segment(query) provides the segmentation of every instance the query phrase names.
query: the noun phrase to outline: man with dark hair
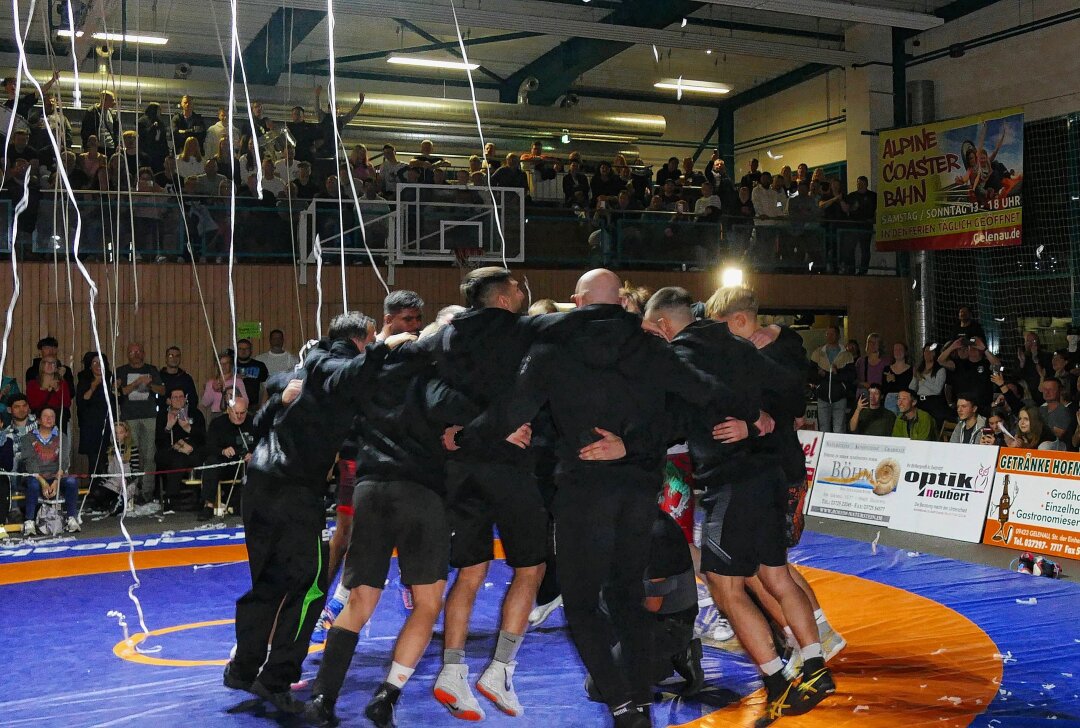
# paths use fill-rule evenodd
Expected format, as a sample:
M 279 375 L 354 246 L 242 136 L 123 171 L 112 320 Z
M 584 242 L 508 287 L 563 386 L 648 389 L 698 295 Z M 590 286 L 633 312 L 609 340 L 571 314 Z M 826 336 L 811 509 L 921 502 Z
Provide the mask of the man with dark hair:
M 182 353 L 180 347 L 174 346 L 167 347 L 165 365 L 160 371 L 161 380 L 167 393 L 177 388 L 184 391 L 187 397 L 187 401 L 194 407 L 199 403 L 199 394 L 192 376 L 180 367 Z
M 254 420 L 254 428 L 259 440 L 249 466 L 242 507 L 252 588 L 236 602 L 237 651 L 223 673 L 225 687 L 248 690 L 286 712 L 299 713 L 304 707 L 290 694 L 290 685 L 299 678 L 315 621 L 323 605 L 327 585 L 323 565 L 327 553 L 320 534 L 325 527 L 323 499 L 325 479 L 361 399 L 367 395 L 375 373 L 390 350 L 411 337 L 390 337 L 385 343 L 369 346 L 375 328 L 372 319 L 358 312 L 347 312 L 332 319 L 327 337 L 311 349 L 295 379 L 284 373 L 271 382 L 271 395 Z
M 243 380 L 245 390 L 253 406 L 257 408 L 262 400 L 262 386 L 270 376 L 266 364 L 260 360 L 252 357 L 252 344 L 250 340 L 245 338 L 237 341 L 237 358 L 235 364 L 236 372 Z
M 204 465 L 216 465 L 241 460 L 246 464 L 250 462 L 255 445 L 255 438 L 253 426 L 253 417 L 249 415 L 249 401 L 243 398 L 237 398 L 227 407 L 227 416 L 215 418 L 207 429 L 205 448 L 206 457 Z M 219 481 L 233 479 L 241 474 L 240 465 L 235 469 L 230 466 L 210 468 L 201 471 L 201 486 L 200 503 L 203 505 L 197 520 L 204 521 L 213 517 L 218 494 L 217 490 Z
M 648 710 L 652 697 L 648 660 L 647 615 L 641 608 L 649 549 L 649 535 L 656 516 L 666 432 L 655 424 L 662 417 L 669 392 L 752 422 L 758 418 L 757 409 L 719 383 L 680 361 L 662 342 L 642 330 L 640 317 L 621 308 L 620 278 L 609 270 L 595 269 L 580 277 L 573 297 L 578 308 L 556 321 L 552 334 L 531 347 L 519 370 L 515 390 L 505 403 L 492 408 L 467 426 L 458 439 L 464 449 L 488 447 L 507 436 L 510 443 L 525 444 L 516 431 L 548 404 L 558 435 L 555 509 L 558 566 L 566 616 L 577 650 L 619 728 L 651 726 Z M 586 452 L 598 435 L 604 441 L 622 439 L 621 458 L 601 463 Z M 625 660 L 618 664 L 610 652 L 614 643 L 620 642 Z M 599 609 L 602 589 L 608 612 Z
M 119 115 L 115 109 L 116 99 L 112 91 L 105 89 L 100 92 L 99 102 L 91 106 L 84 112 L 80 127 L 80 134 L 83 148 L 87 148 L 87 142 L 92 135 L 97 137 L 100 151 L 109 159 L 116 151 L 120 142 Z
M 933 441 L 936 427 L 934 418 L 924 410 L 918 408 L 918 402 L 912 392 L 908 390 L 902 390 L 897 396 L 897 406 L 899 413 L 896 419 L 891 436 L 923 441 Z
M 140 452 L 141 463 L 147 472 L 156 472 L 156 435 L 158 399 L 166 394 L 158 368 L 145 361 L 145 350 L 140 342 L 132 342 L 127 348 L 128 363 L 117 368 L 115 380 L 118 391 L 121 418 L 125 420 Z M 148 477 L 143 480 L 143 498 L 152 497 L 154 490 L 154 477 Z
M 197 402 L 189 399 L 182 387 L 176 387 L 166 391 L 165 406 L 158 411 L 155 433 L 155 463 L 162 470 L 169 471 L 190 469 L 202 463 L 206 431 L 204 417 L 197 407 Z M 164 475 L 163 511 L 173 510 L 185 472 L 169 472 Z
M 518 653 L 544 569 L 547 552 L 548 516 L 535 478 L 532 454 L 498 440 L 489 447 L 454 453 L 447 465 L 448 510 L 452 534 L 450 564 L 459 570 L 447 599 L 442 670 L 434 686 L 435 697 L 458 718 L 481 720 L 485 715 L 469 686 L 465 655 L 470 618 L 477 593 L 486 577 L 493 554 L 493 527 L 497 526 L 509 566 L 515 571 L 502 608 L 499 635 L 493 658 L 476 685 L 479 691 L 510 716 L 524 712 L 512 683 Z M 513 390 L 520 364 L 546 318 L 522 319 L 520 313 L 526 297 L 510 270 L 492 265 L 471 271 L 460 286 L 468 310 L 454 317 L 440 333 L 417 345 L 417 349 L 432 351 L 438 377 L 483 411 Z M 466 422 L 452 422 L 451 434 Z
M 849 421 L 849 431 L 856 434 L 890 437 L 895 423 L 895 415 L 883 406 L 882 386 L 878 383 L 874 382 L 869 384 L 868 393 L 859 397 L 856 407 Z
M 763 172 L 759 170 L 759 161 L 756 157 L 750 160 L 748 173 L 741 177 L 740 186 L 746 186 L 753 190 L 759 183 L 762 177 Z
M 780 495 L 788 483 L 777 455 L 757 447 L 756 438 L 746 438 L 746 423 L 729 420 L 711 430 L 695 405 L 679 407 L 694 467 L 695 483 L 705 489 L 701 568 L 714 601 L 728 617 L 738 637 L 762 673 L 767 692 L 766 719 L 804 713 L 836 689 L 823 655 L 810 601 L 791 576 L 787 562 L 784 516 Z M 732 334 L 727 324 L 710 320 L 694 320 L 691 308 L 693 300 L 681 287 L 661 288 L 650 300 L 645 313 L 645 323 L 656 326 L 683 360 L 743 395 L 755 410 L 782 409 L 781 422 L 785 422 L 788 402 L 801 398 L 801 383 L 792 373 L 758 352 L 750 342 Z M 756 576 L 769 594 L 778 601 L 802 651 L 804 689 L 796 693 L 796 681 L 783 675 L 783 662 L 775 649 L 767 621 L 747 593 L 747 579 Z M 756 418 L 754 435 L 768 434 L 771 416 Z
M 424 301 L 416 292 L 407 290 L 400 290 L 390 293 L 384 300 L 384 311 L 383 328 L 379 335 L 380 339 L 390 335 L 391 330 L 401 333 L 418 334 L 422 326 Z
M 877 193 L 869 189 L 869 179 L 865 176 L 858 176 L 857 181 L 857 189 L 844 197 L 841 202 L 841 207 L 858 229 L 856 239 L 852 241 L 853 249 L 841 251 L 841 260 L 850 255 L 856 275 L 865 275 L 868 271 L 873 245 L 873 227 L 876 220 L 877 200 Z
M 200 153 L 202 152 L 207 130 L 207 125 L 203 117 L 194 110 L 194 98 L 189 94 L 184 94 L 180 101 L 180 110 L 172 116 L 173 149 L 175 155 L 179 157 L 182 153 L 186 142 L 188 138 L 194 138 L 198 141 Z M 215 154 L 217 150 L 210 150 L 210 154 Z
M 266 366 L 269 376 L 273 376 L 282 372 L 294 370 L 298 362 L 298 357 L 285 349 L 285 335 L 281 329 L 272 329 L 268 336 L 269 350 L 255 357 Z
M 315 157 L 313 146 L 316 139 L 319 135 L 319 130 L 317 126 L 306 119 L 306 111 L 303 106 L 293 106 L 290 112 L 290 118 L 286 126 L 296 145 L 295 154 L 296 159 L 310 163 Z
M 978 413 L 977 405 L 974 396 L 968 393 L 962 393 L 956 397 L 957 424 L 950 437 L 950 443 L 967 444 L 978 444 L 982 436 L 982 430 L 986 425 L 987 419 Z

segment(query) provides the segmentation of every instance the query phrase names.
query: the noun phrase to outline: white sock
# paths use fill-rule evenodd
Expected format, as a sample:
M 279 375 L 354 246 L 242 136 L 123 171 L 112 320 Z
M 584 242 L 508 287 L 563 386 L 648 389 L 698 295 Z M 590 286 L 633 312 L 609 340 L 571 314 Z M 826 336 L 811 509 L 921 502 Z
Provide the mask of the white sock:
M 759 666 L 762 673 L 766 676 L 770 676 L 780 672 L 783 668 L 783 662 L 780 657 L 776 657 L 769 661 Z
M 818 609 L 814 611 L 814 615 L 816 622 L 820 624 L 827 623 L 827 620 L 825 616 L 822 608 L 818 608 Z
M 801 654 L 804 661 L 816 658 L 821 658 L 823 655 L 821 644 L 818 642 L 805 646 L 801 648 Z
M 415 668 L 406 667 L 396 662 L 392 662 L 390 670 L 385 681 L 390 684 L 400 689 L 402 689 L 414 672 Z
M 334 593 L 334 598 L 341 602 L 343 604 L 347 604 L 350 592 L 351 591 L 339 582 Z

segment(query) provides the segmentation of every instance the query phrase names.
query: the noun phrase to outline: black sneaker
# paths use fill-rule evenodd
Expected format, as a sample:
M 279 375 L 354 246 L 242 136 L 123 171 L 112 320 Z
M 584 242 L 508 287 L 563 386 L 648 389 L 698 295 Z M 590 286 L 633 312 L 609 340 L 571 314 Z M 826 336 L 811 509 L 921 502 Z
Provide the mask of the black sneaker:
M 223 675 L 223 683 L 225 687 L 236 690 L 241 690 L 251 692 L 254 679 L 245 679 L 236 674 L 233 662 L 231 661 L 226 664 Z
M 836 685 L 830 671 L 825 665 L 823 658 L 813 658 L 804 662 L 801 682 L 797 688 L 803 700 L 802 711 L 807 712 L 836 691 Z
M 699 693 L 705 685 L 705 678 L 701 663 L 702 659 L 702 645 L 700 639 L 694 638 L 684 651 L 672 658 L 672 662 L 676 672 L 687 681 L 679 691 L 679 695 L 683 697 L 690 697 Z
M 780 672 L 764 678 L 767 694 L 766 710 L 764 714 L 756 720 L 754 724 L 755 728 L 763 728 L 770 725 L 780 718 L 804 713 L 809 709 L 804 706 L 804 697 L 798 692 L 798 682 L 785 680 Z
M 199 513 L 197 517 L 197 521 L 207 521 L 213 518 L 214 514 L 214 509 L 209 506 L 204 506 Z
M 365 709 L 365 716 L 374 723 L 377 728 L 391 728 L 395 725 L 394 720 L 394 707 L 401 693 L 400 689 L 384 681 L 377 689 Z
M 630 705 L 613 713 L 614 725 L 615 728 L 652 728 L 651 716 L 649 710 L 644 710 L 638 706 Z
M 307 723 L 318 728 L 334 728 L 339 725 L 340 721 L 336 715 L 334 710 L 335 706 L 335 701 L 327 696 L 322 694 L 316 694 L 308 704 L 304 712 L 304 716 Z
M 269 703 L 279 711 L 286 714 L 299 714 L 305 711 L 305 706 L 304 702 L 296 699 L 288 687 L 284 690 L 279 692 L 274 692 L 257 680 L 252 683 L 250 691 L 260 698 Z

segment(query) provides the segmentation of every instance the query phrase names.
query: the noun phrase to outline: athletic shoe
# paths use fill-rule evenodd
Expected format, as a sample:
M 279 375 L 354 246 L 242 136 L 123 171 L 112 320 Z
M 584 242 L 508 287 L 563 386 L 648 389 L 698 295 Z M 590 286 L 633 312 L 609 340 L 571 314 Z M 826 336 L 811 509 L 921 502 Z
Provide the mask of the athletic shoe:
M 554 610 L 562 606 L 563 602 L 561 594 L 553 600 L 545 604 L 536 606 L 530 613 L 528 617 L 528 621 L 531 626 L 536 627 L 540 626 L 552 614 Z
M 783 667 L 782 672 L 785 679 L 789 681 L 795 681 L 801 674 L 803 663 L 801 652 L 797 647 L 791 651 L 789 656 Z
M 377 689 L 364 711 L 366 717 L 378 728 L 391 728 L 395 725 L 394 720 L 394 707 L 401 693 L 400 689 L 384 681 Z
M 279 692 L 273 692 L 268 688 L 256 679 L 251 685 L 250 691 L 260 698 L 269 703 L 282 713 L 296 715 L 304 712 L 305 708 L 304 702 L 296 699 L 288 688 Z
M 725 618 L 719 618 L 712 629 L 711 635 L 711 639 L 720 642 L 731 640 L 735 635 L 734 631 L 730 624 L 729 620 Z
M 29 536 L 33 536 L 37 534 L 35 522 L 32 520 L 27 520 L 23 522 L 23 526 L 22 533 L 24 537 Z
M 522 715 L 524 710 L 516 695 L 512 681 L 517 662 L 504 663 L 493 660 L 481 676 L 477 684 L 477 690 L 483 695 L 496 704 L 499 709 L 508 715 L 516 717 Z
M 802 679 L 798 687 L 799 694 L 803 699 L 802 712 L 808 711 L 836 691 L 836 686 L 830 671 L 825 665 L 823 658 L 813 658 L 804 663 Z
M 77 518 L 73 516 L 69 516 L 66 520 L 64 526 L 64 531 L 68 533 L 73 533 L 81 531 L 81 526 Z
M 617 714 L 613 714 L 614 724 L 615 728 L 651 728 L 652 725 L 650 713 L 638 706 L 631 706 L 623 709 Z
M 336 596 L 332 596 L 326 603 L 317 622 L 311 638 L 311 642 L 317 644 L 325 643 L 328 631 L 331 627 L 344 608 L 344 603 L 337 599 Z
M 702 658 L 702 645 L 700 639 L 694 638 L 682 652 L 672 658 L 672 662 L 676 672 L 687 681 L 678 693 L 683 697 L 690 697 L 700 692 L 704 686 L 705 680 L 703 669 L 701 664 Z
M 234 669 L 231 659 L 235 652 L 235 645 L 234 650 L 230 655 L 230 661 L 226 664 L 223 675 L 223 683 L 225 687 L 236 690 L 241 690 L 251 692 L 253 680 L 246 680 L 237 675 Z
M 479 721 L 485 719 L 485 713 L 470 689 L 468 682 L 468 666 L 464 664 L 448 664 L 443 666 L 433 688 L 433 694 L 437 701 L 445 706 L 454 717 L 464 720 Z
M 0 540 L 5 540 L 9 538 L 9 535 L 6 529 L 3 525 L 0 525 Z
M 819 634 L 823 652 L 824 660 L 828 662 L 846 647 L 847 643 L 843 636 L 826 623 Z
M 403 604 L 406 610 L 411 611 L 414 609 L 413 595 L 411 587 L 401 585 L 400 591 Z
M 803 708 L 804 699 L 798 690 L 797 683 L 786 679 L 779 675 L 775 675 L 765 679 L 767 694 L 766 712 L 754 722 L 755 728 L 763 728 L 770 725 L 781 717 L 804 714 L 807 709 Z
M 307 723 L 318 728 L 335 728 L 340 722 L 334 711 L 335 701 L 323 694 L 316 694 L 305 708 L 304 717 Z

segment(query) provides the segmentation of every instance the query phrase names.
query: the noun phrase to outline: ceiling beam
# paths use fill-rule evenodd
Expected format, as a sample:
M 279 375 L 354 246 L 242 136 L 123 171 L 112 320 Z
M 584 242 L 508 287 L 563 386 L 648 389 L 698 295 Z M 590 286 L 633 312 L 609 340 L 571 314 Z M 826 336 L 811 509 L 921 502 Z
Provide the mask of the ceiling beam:
M 441 42 L 403 48 L 397 48 L 335 57 L 335 62 L 338 64 L 380 59 L 393 54 L 409 54 L 440 50 L 458 49 L 458 41 Z M 478 38 L 468 38 L 463 40 L 466 46 L 473 46 L 498 43 L 530 38 L 539 36 L 542 34 L 529 32 L 516 32 L 510 33 L 486 36 Z M 319 59 L 292 64 L 293 72 L 306 72 L 328 69 L 328 59 Z
M 917 30 L 927 30 L 942 25 L 945 21 L 935 15 L 910 11 L 855 4 L 833 0 L 703 0 L 710 4 L 798 15 L 835 20 Z
M 958 19 L 966 15 L 991 6 L 1000 1 L 998 0 L 952 0 L 954 1 L 937 9 L 933 14 L 945 22 L 950 22 Z
M 588 37 L 572 37 L 524 66 L 508 79 L 501 93 L 501 101 L 509 103 L 516 101 L 519 85 L 527 79 L 534 77 L 539 81 L 539 88 L 530 94 L 529 104 L 550 105 L 568 91 L 581 75 L 631 47 L 633 43 L 598 40 Z M 699 2 L 684 0 L 670 0 L 660 3 L 649 0 L 628 0 L 602 19 L 601 24 L 624 24 L 642 28 L 662 29 L 702 6 Z
M 443 43 L 440 39 L 405 19 L 394 18 L 394 21 L 432 43 Z M 500 84 L 506 82 L 503 78 L 482 65 L 478 65 L 478 71 Z M 455 42 L 449 52 L 459 58 L 463 57 L 461 51 L 457 49 L 457 45 Z
M 724 99 L 722 103 L 735 109 L 741 108 L 798 85 L 817 76 L 826 73 L 834 67 L 824 64 L 811 63 L 800 67 L 776 77 L 768 81 Z
M 793 58 L 834 65 L 848 65 L 866 60 L 859 55 L 846 51 L 801 44 L 740 38 L 683 29 L 654 30 L 647 28 L 603 22 L 595 22 L 542 15 L 503 12 L 466 8 L 459 8 L 456 13 L 461 26 L 537 32 L 567 38 L 578 37 L 626 43 L 695 50 L 713 50 L 717 52 L 789 60 Z M 393 6 L 394 17 L 419 22 L 429 22 L 453 25 L 453 17 L 449 5 L 443 2 L 420 2 L 416 0 L 400 0 Z M 386 3 L 381 0 L 342 0 L 342 13 L 386 18 Z M 319 0 L 291 0 L 294 6 L 320 7 Z M 668 3 L 653 2 L 658 6 Z
M 245 70 L 249 83 L 263 85 L 276 85 L 287 68 L 290 55 L 326 16 L 325 11 L 309 9 L 277 8 L 244 50 L 242 56 Z

